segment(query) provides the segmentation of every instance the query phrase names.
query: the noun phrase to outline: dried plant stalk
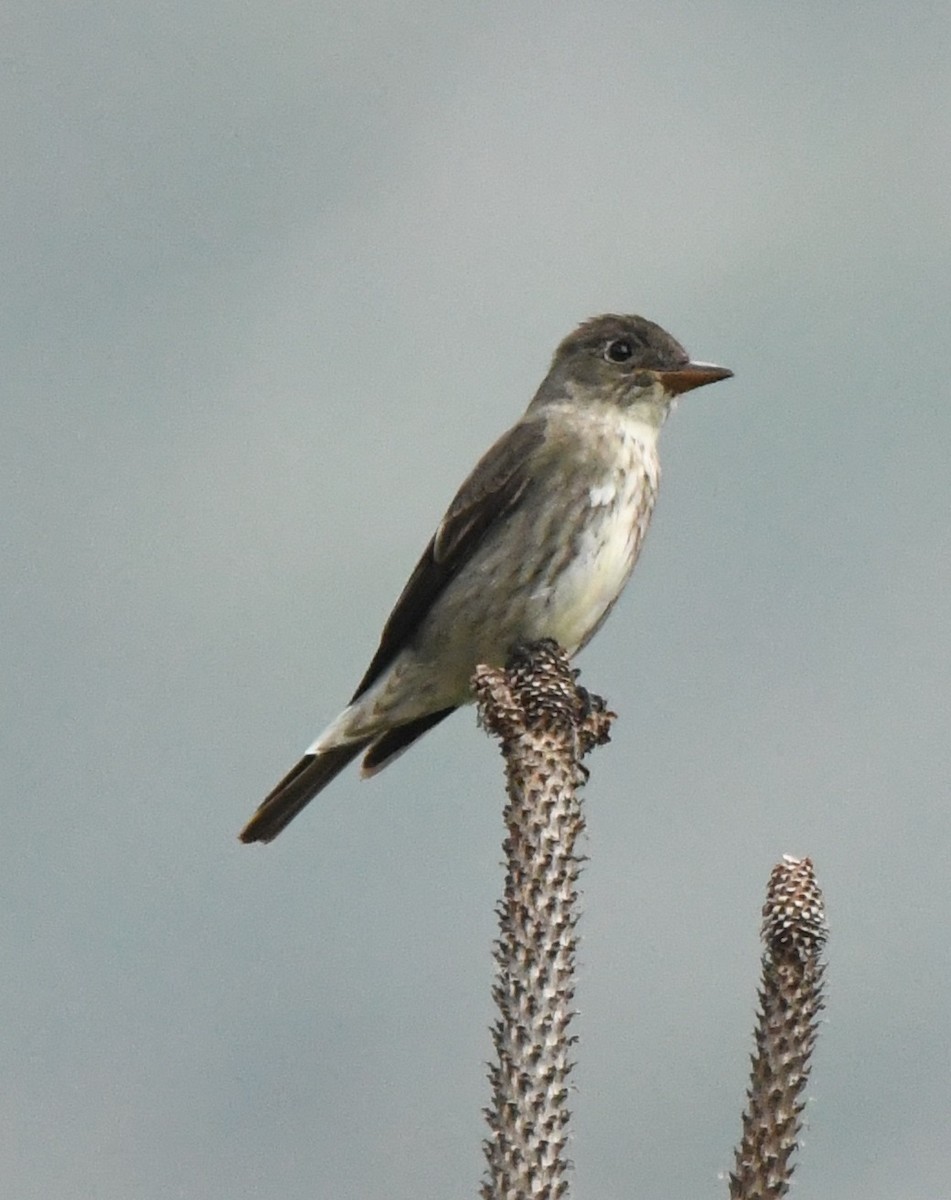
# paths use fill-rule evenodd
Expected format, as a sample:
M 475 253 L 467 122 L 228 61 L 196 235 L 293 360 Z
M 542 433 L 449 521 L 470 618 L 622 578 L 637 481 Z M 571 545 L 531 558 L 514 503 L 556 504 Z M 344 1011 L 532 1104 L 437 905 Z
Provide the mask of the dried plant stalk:
M 771 873 L 763 915 L 762 936 L 765 944 L 759 1000 L 760 1005 L 747 1108 L 743 1118 L 743 1135 L 730 1181 L 730 1200 L 772 1200 L 787 1194 L 793 1170 L 791 1156 L 796 1148 L 804 1102 L 801 1096 L 809 1075 L 811 1057 L 817 1037 L 819 1015 L 824 1005 L 822 951 L 827 935 L 822 897 L 810 860 L 785 856 Z
M 551 641 L 517 649 L 504 671 L 480 666 L 473 681 L 483 724 L 502 743 L 507 785 L 504 894 L 498 906 L 499 934 L 494 951 L 497 975 L 492 994 L 500 1014 L 491 1030 L 497 1058 L 490 1066 L 491 1104 L 484 1112 L 491 1132 L 484 1144 L 487 1167 L 482 1200 L 553 1200 L 567 1195 L 568 1081 L 572 1068 L 570 1027 L 573 1011 L 579 861 L 575 847 L 585 825 L 578 790 L 587 776 L 580 759 L 595 745 L 608 740 L 611 717 L 602 703 L 579 687 L 562 650 Z

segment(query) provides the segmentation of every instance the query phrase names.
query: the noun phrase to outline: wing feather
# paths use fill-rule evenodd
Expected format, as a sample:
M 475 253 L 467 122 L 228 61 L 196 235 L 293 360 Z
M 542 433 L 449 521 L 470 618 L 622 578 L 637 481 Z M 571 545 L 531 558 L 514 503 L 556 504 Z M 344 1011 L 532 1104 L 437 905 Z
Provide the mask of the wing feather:
M 416 566 L 384 627 L 379 646 L 351 702 L 359 698 L 379 677 L 411 639 L 438 598 L 454 577 L 471 559 L 492 529 L 521 502 L 531 481 L 529 460 L 545 438 L 544 418 L 534 418 L 515 425 L 488 450 L 459 490 Z

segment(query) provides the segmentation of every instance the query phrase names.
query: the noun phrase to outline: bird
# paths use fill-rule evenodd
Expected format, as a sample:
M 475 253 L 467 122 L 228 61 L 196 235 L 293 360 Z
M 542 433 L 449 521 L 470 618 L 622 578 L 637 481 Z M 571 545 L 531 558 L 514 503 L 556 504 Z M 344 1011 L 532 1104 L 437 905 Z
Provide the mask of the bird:
M 503 666 L 514 646 L 552 638 L 570 658 L 583 648 L 604 623 L 634 568 L 652 515 L 659 483 L 658 434 L 680 395 L 733 375 L 727 368 L 691 359 L 679 342 L 657 324 L 637 315 L 604 314 L 583 322 L 558 345 L 546 375 L 522 417 L 485 453 L 454 497 L 386 621 L 378 647 L 348 706 L 329 724 L 259 806 L 238 836 L 244 843 L 269 842 L 356 757 L 362 754 L 362 775 L 372 777 L 458 708 L 474 700 L 470 681 L 477 665 Z

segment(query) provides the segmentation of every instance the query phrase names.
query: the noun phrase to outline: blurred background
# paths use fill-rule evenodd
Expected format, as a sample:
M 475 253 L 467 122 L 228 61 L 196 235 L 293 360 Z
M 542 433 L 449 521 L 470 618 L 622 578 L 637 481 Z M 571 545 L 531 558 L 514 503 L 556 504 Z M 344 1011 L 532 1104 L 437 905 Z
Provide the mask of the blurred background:
M 494 903 L 501 886 L 501 759 L 467 710 L 370 784 L 349 771 L 271 847 L 241 847 L 235 835 L 257 803 L 351 694 L 402 584 L 464 473 L 527 404 L 560 337 L 595 312 L 638 312 L 665 325 L 695 356 L 733 367 L 736 379 L 686 397 L 664 432 L 661 501 L 633 583 L 581 663 L 584 681 L 619 712 L 612 744 L 591 759 L 578 1008 L 573 1191 L 580 1197 L 725 1196 L 748 1072 L 764 885 L 782 852 L 813 856 L 831 920 L 828 1016 L 816 1056 L 797 1182 L 814 1200 L 929 1200 L 946 1193 L 951 1160 L 949 719 L 951 715 L 949 393 L 951 10 L 945 3 L 488 3 L 49 3 L 8 6 L 3 41 L 2 321 L 2 915 L 0 1172 L 9 1197 L 118 1200 L 475 1195 L 481 1177 Z

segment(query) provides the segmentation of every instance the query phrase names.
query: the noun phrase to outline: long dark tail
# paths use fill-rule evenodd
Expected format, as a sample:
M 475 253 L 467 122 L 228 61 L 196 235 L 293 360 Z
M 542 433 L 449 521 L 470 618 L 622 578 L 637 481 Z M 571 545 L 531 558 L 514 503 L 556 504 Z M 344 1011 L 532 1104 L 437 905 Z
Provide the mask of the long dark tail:
M 362 773 L 364 777 L 372 776 L 387 766 L 404 752 L 421 736 L 456 710 L 454 706 L 425 715 L 415 720 L 393 728 L 374 740 L 362 762 Z
M 305 755 L 264 800 L 239 835 L 241 842 L 270 842 L 284 829 L 286 825 L 372 741 L 372 737 L 365 740 L 330 748 L 317 754 Z
M 451 714 L 456 709 L 446 708 L 393 728 L 383 733 L 307 755 L 288 773 L 264 800 L 239 835 L 241 842 L 271 842 L 298 813 L 358 755 L 368 747 L 363 766 L 364 775 L 372 775 L 381 770 L 402 753 L 423 734 Z

